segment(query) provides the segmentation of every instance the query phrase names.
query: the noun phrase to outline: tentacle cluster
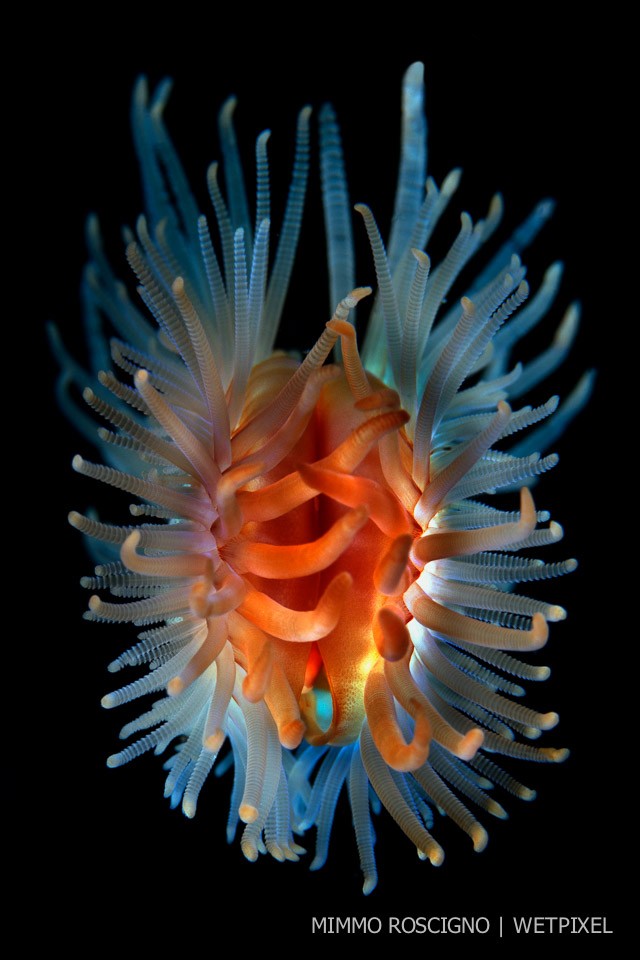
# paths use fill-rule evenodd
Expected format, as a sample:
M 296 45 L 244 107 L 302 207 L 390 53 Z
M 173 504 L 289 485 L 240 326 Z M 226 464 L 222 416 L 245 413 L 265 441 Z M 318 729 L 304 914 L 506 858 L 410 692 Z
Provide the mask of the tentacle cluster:
M 525 367 L 510 361 L 517 342 L 545 313 L 557 293 L 561 267 L 553 265 L 532 297 L 519 256 L 550 214 L 551 203 L 541 203 L 455 306 L 442 307 L 467 262 L 498 226 L 502 201 L 494 197 L 486 219 L 474 224 L 466 213 L 447 256 L 433 268 L 424 249 L 460 178 L 456 170 L 439 187 L 427 176 L 421 64 L 414 64 L 404 77 L 402 157 L 393 230 L 386 249 L 371 210 L 357 205 L 369 237 L 379 290 L 360 355 L 352 322 L 353 308 L 371 289 L 355 288 L 346 185 L 337 125 L 330 107 L 320 113 L 320 141 L 332 291 L 338 307 L 304 362 L 273 350 L 299 233 L 308 169 L 309 109 L 300 114 L 290 193 L 270 271 L 267 133 L 257 138 L 257 216 L 251 222 L 232 122 L 233 100 L 222 108 L 220 124 L 227 201 L 213 164 L 208 179 L 218 236 L 197 209 L 161 117 L 169 88 L 163 84 L 149 103 L 143 80 L 134 97 L 134 126 L 148 210 L 128 237 L 127 256 L 157 330 L 110 271 L 93 220 L 88 228 L 91 254 L 84 290 L 93 374 L 84 372 L 52 335 L 61 362 L 60 401 L 79 428 L 95 443 L 94 420 L 75 405 L 75 388 L 107 425 L 98 431 L 109 466 L 74 458 L 74 469 L 133 496 L 133 526 L 116 526 L 72 512 L 70 522 L 91 539 L 98 566 L 82 583 L 92 591 L 87 619 L 140 626 L 136 643 L 109 665 L 112 672 L 146 665 L 149 672 L 103 697 L 105 708 L 165 692 L 139 718 L 123 727 L 122 738 L 141 735 L 107 760 L 111 767 L 177 743 L 167 765 L 166 795 L 191 818 L 212 766 L 234 769 L 228 837 L 244 822 L 240 847 L 251 861 L 261 852 L 294 861 L 302 851 L 293 835 L 317 826 L 315 869 L 325 861 L 337 798 L 346 782 L 367 894 L 377 884 L 370 810 L 383 804 L 423 857 L 438 865 L 444 852 L 430 833 L 434 808 L 445 811 L 482 850 L 488 837 L 472 808 L 503 818 L 505 809 L 487 792 L 493 783 L 526 800 L 534 796 L 487 754 L 556 763 L 567 751 L 529 744 L 559 718 L 522 705 L 523 681 L 545 680 L 548 668 L 529 666 L 520 656 L 545 645 L 549 622 L 564 619 L 563 608 L 513 592 L 516 584 L 569 573 L 576 561 L 545 562 L 521 553 L 561 539 L 561 528 L 535 509 L 529 487 L 557 458 L 540 454 L 589 395 L 587 376 L 559 409 L 556 396 L 538 406 L 511 406 L 562 361 L 577 327 L 577 307 L 570 307 L 549 351 Z M 519 511 L 508 512 L 477 500 L 478 495 L 520 489 Z M 107 351 L 102 329 L 106 320 L 116 332 Z M 528 442 L 513 436 L 536 424 Z

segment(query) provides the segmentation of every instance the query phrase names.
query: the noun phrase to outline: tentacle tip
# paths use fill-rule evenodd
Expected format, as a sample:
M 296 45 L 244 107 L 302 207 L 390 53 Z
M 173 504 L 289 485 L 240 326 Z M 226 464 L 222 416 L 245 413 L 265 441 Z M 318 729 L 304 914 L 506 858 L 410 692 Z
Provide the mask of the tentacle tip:
M 445 854 L 443 849 L 439 845 L 435 845 L 434 848 L 430 849 L 427 854 L 427 857 L 433 866 L 441 866 L 445 858 Z
M 486 809 L 489 814 L 499 819 L 504 820 L 508 819 L 508 814 L 502 805 L 493 799 L 492 799 L 488 801 Z
M 79 529 L 82 522 L 82 515 L 76 511 L 70 511 L 67 518 L 70 525 L 77 529 Z
M 211 753 L 217 754 L 222 746 L 226 736 L 225 732 L 222 729 L 218 729 L 203 739 L 203 748 Z
M 371 295 L 373 291 L 372 287 L 368 286 L 354 288 L 346 299 L 354 301 L 353 306 L 354 306 L 361 300 Z
M 548 748 L 543 751 L 546 757 L 550 762 L 557 763 L 561 763 L 566 761 L 570 755 L 570 750 L 567 748 Z
M 560 719 L 559 715 L 552 711 L 551 712 L 542 714 L 540 718 L 540 728 L 543 730 L 552 730 L 558 723 Z
M 135 551 L 139 544 L 141 539 L 141 534 L 139 530 L 133 530 L 125 539 L 122 545 L 122 549 L 127 549 Z
M 182 811 L 185 816 L 189 819 L 193 819 L 195 817 L 197 805 L 192 799 L 184 799 L 182 806 Z
M 551 521 L 549 527 L 549 531 L 554 542 L 561 540 L 564 534 L 564 531 L 561 525 L 555 521 Z
M 518 793 L 519 798 L 527 802 L 530 802 L 536 799 L 537 793 L 536 791 L 530 788 L 523 786 Z
M 460 743 L 457 755 L 460 759 L 467 761 L 473 759 L 479 749 L 484 741 L 484 734 L 482 730 L 478 728 L 474 728 L 465 735 Z
M 178 675 L 169 681 L 166 688 L 167 693 L 170 697 L 174 697 L 181 693 L 185 686 L 183 681 Z
M 377 875 L 371 876 L 366 876 L 363 884 L 362 891 L 364 896 L 368 896 L 374 890 L 377 885 Z
M 256 862 L 258 858 L 258 851 L 256 846 L 252 843 L 245 841 L 241 841 L 241 848 L 242 852 L 246 859 L 252 862 Z
M 102 707 L 105 709 L 111 709 L 117 705 L 117 700 L 113 693 L 103 696 L 100 702 Z
M 441 192 L 443 196 L 450 197 L 458 188 L 462 175 L 462 168 L 453 168 L 446 176 L 441 185 Z
M 189 607 L 194 616 L 203 619 L 208 618 L 210 611 L 210 604 L 207 595 L 201 590 L 196 590 L 197 585 L 192 590 L 189 599 Z
M 504 206 L 504 203 L 502 195 L 500 192 L 496 192 L 492 197 L 490 201 L 489 212 L 489 217 L 495 217 L 501 214 Z
M 486 848 L 489 838 L 488 832 L 479 823 L 473 827 L 470 835 L 473 843 L 473 848 L 475 852 L 481 852 Z
M 286 749 L 293 750 L 297 748 L 302 741 L 306 729 L 305 725 L 301 720 L 295 719 L 284 724 L 279 730 L 279 739 L 282 746 Z
M 423 83 L 424 77 L 424 64 L 422 60 L 413 61 L 406 70 L 403 79 L 403 85 L 419 85 Z
M 284 862 L 286 858 L 284 853 L 282 849 L 278 844 L 274 843 L 268 843 L 267 848 L 268 852 L 272 858 L 279 862 Z
M 565 620 L 567 616 L 567 612 L 566 609 L 558 605 L 554 605 L 549 608 L 547 617 L 549 621 L 554 622 L 559 622 Z
M 230 95 L 224 102 L 220 110 L 220 119 L 228 122 L 230 119 L 237 105 L 238 99 L 235 95 Z
M 253 683 L 250 675 L 247 675 L 242 682 L 242 693 L 244 698 L 250 703 L 255 704 L 260 702 L 264 697 L 265 692 L 262 688 L 262 686 Z
M 259 813 L 258 809 L 252 804 L 242 803 L 239 808 L 238 813 L 240 820 L 247 824 L 255 822 L 257 820 Z M 251 857 L 247 857 L 248 859 L 252 859 Z M 243 846 L 243 853 L 244 851 L 244 844 Z
M 532 620 L 532 625 L 530 633 L 531 638 L 530 649 L 538 649 L 544 646 L 548 640 L 549 632 L 547 621 L 541 613 L 535 613 Z
M 282 850 L 284 860 L 291 862 L 299 862 L 300 858 L 290 847 L 284 847 Z
M 390 663 L 398 662 L 404 658 L 411 644 L 410 634 L 399 609 L 394 605 L 388 605 L 378 610 L 374 627 L 374 641 L 381 656 Z
M 108 768 L 116 768 L 122 765 L 122 760 L 120 754 L 114 754 L 107 757 L 106 764 Z
M 338 574 L 331 583 L 330 586 L 335 585 L 334 589 L 346 592 L 348 590 L 353 586 L 354 578 L 350 572 L 345 570 Z
M 424 252 L 418 248 L 412 247 L 411 252 L 415 259 L 424 267 L 430 266 L 430 259 L 427 253 Z
M 522 514 L 527 514 L 532 513 L 534 521 L 535 523 L 535 507 L 532 494 L 530 490 L 527 486 L 523 486 L 520 490 L 520 510 Z
M 370 507 L 366 504 L 361 504 L 351 511 L 352 523 L 356 531 L 362 528 L 368 520 L 370 515 Z

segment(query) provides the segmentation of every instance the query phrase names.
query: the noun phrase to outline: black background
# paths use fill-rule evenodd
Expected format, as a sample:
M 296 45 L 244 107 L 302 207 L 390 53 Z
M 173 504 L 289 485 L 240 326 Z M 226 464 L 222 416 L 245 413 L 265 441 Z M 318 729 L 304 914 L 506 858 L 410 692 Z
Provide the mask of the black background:
M 73 40 L 58 20 L 51 23 L 52 39 L 33 50 L 31 64 L 41 90 L 36 102 L 24 95 L 29 117 L 15 153 L 28 174 L 28 312 L 20 312 L 19 336 L 35 339 L 43 376 L 36 458 L 23 426 L 19 438 L 31 456 L 38 514 L 21 581 L 30 585 L 23 614 L 29 624 L 26 664 L 37 677 L 38 692 L 27 692 L 37 758 L 28 760 L 31 802 L 18 894 L 52 906 L 50 936 L 74 940 L 78 914 L 89 919 L 96 943 L 116 944 L 124 923 L 133 939 L 170 935 L 215 937 L 219 925 L 247 946 L 263 942 L 281 950 L 309 944 L 312 916 L 449 916 L 608 915 L 610 927 L 621 930 L 619 864 L 633 857 L 621 828 L 625 805 L 623 724 L 617 720 L 621 681 L 615 650 L 629 639 L 620 614 L 610 530 L 603 512 L 619 494 L 616 475 L 606 467 L 618 377 L 612 367 L 620 303 L 610 270 L 617 241 L 603 187 L 617 173 L 617 123 L 609 68 L 593 53 L 614 43 L 606 27 L 576 34 L 533 16 L 516 26 L 488 14 L 480 24 L 403 5 L 404 32 L 388 22 L 337 25 L 325 10 L 300 12 L 293 26 L 273 15 L 257 23 L 246 10 L 203 20 L 187 8 L 143 26 L 123 17 L 83 24 Z M 502 190 L 507 205 L 503 238 L 542 196 L 557 198 L 557 213 L 526 260 L 534 286 L 549 262 L 563 258 L 567 270 L 558 302 L 538 341 L 546 345 L 570 300 L 583 301 L 581 340 L 551 390 L 566 391 L 587 367 L 598 367 L 597 391 L 588 409 L 557 447 L 562 463 L 537 489 L 536 498 L 567 530 L 554 558 L 577 556 L 581 567 L 568 579 L 547 583 L 545 596 L 568 607 L 569 619 L 555 626 L 540 661 L 552 665 L 552 679 L 529 694 L 528 702 L 560 712 L 561 724 L 546 740 L 572 749 L 563 767 L 520 766 L 514 771 L 539 793 L 533 805 L 506 798 L 510 820 L 489 824 L 490 846 L 479 856 L 459 830 L 440 820 L 434 831 L 448 856 L 439 870 L 417 860 L 411 845 L 385 815 L 379 820 L 377 852 L 380 883 L 371 897 L 362 898 L 357 854 L 345 803 L 339 812 L 326 868 L 312 875 L 304 864 L 246 863 L 236 843 L 228 847 L 224 837 L 230 778 L 209 780 L 193 822 L 163 801 L 161 760 L 148 755 L 123 769 L 108 771 L 103 760 L 118 748 L 117 731 L 126 718 L 100 710 L 99 698 L 112 687 L 105 665 L 132 641 L 121 630 L 81 621 L 86 598 L 76 582 L 90 567 L 77 534 L 66 526 L 66 513 L 95 503 L 97 489 L 69 469 L 73 452 L 95 453 L 64 424 L 51 398 L 54 370 L 41 332 L 47 319 L 56 321 L 70 345 L 78 338 L 84 219 L 92 209 L 100 215 L 113 264 L 124 263 L 117 230 L 135 220 L 141 201 L 128 120 L 130 90 L 140 71 L 155 82 L 170 74 L 176 82 L 166 120 L 204 208 L 204 174 L 217 155 L 215 112 L 227 94 L 239 95 L 236 125 L 250 172 L 254 137 L 269 125 L 276 211 L 288 181 L 296 111 L 331 99 L 341 119 L 352 199 L 371 204 L 385 232 L 396 178 L 400 85 L 403 69 L 416 58 L 426 62 L 431 172 L 439 182 L 453 165 L 464 167 L 462 186 L 451 206 L 481 217 L 494 190 Z M 285 324 L 284 344 L 310 347 L 329 313 L 316 167 Z M 363 243 L 356 282 L 376 282 Z M 46 600 L 46 616 L 35 612 L 34 575 Z M 452 240 L 458 222 L 451 212 L 438 232 Z M 125 500 L 110 519 L 124 518 Z

